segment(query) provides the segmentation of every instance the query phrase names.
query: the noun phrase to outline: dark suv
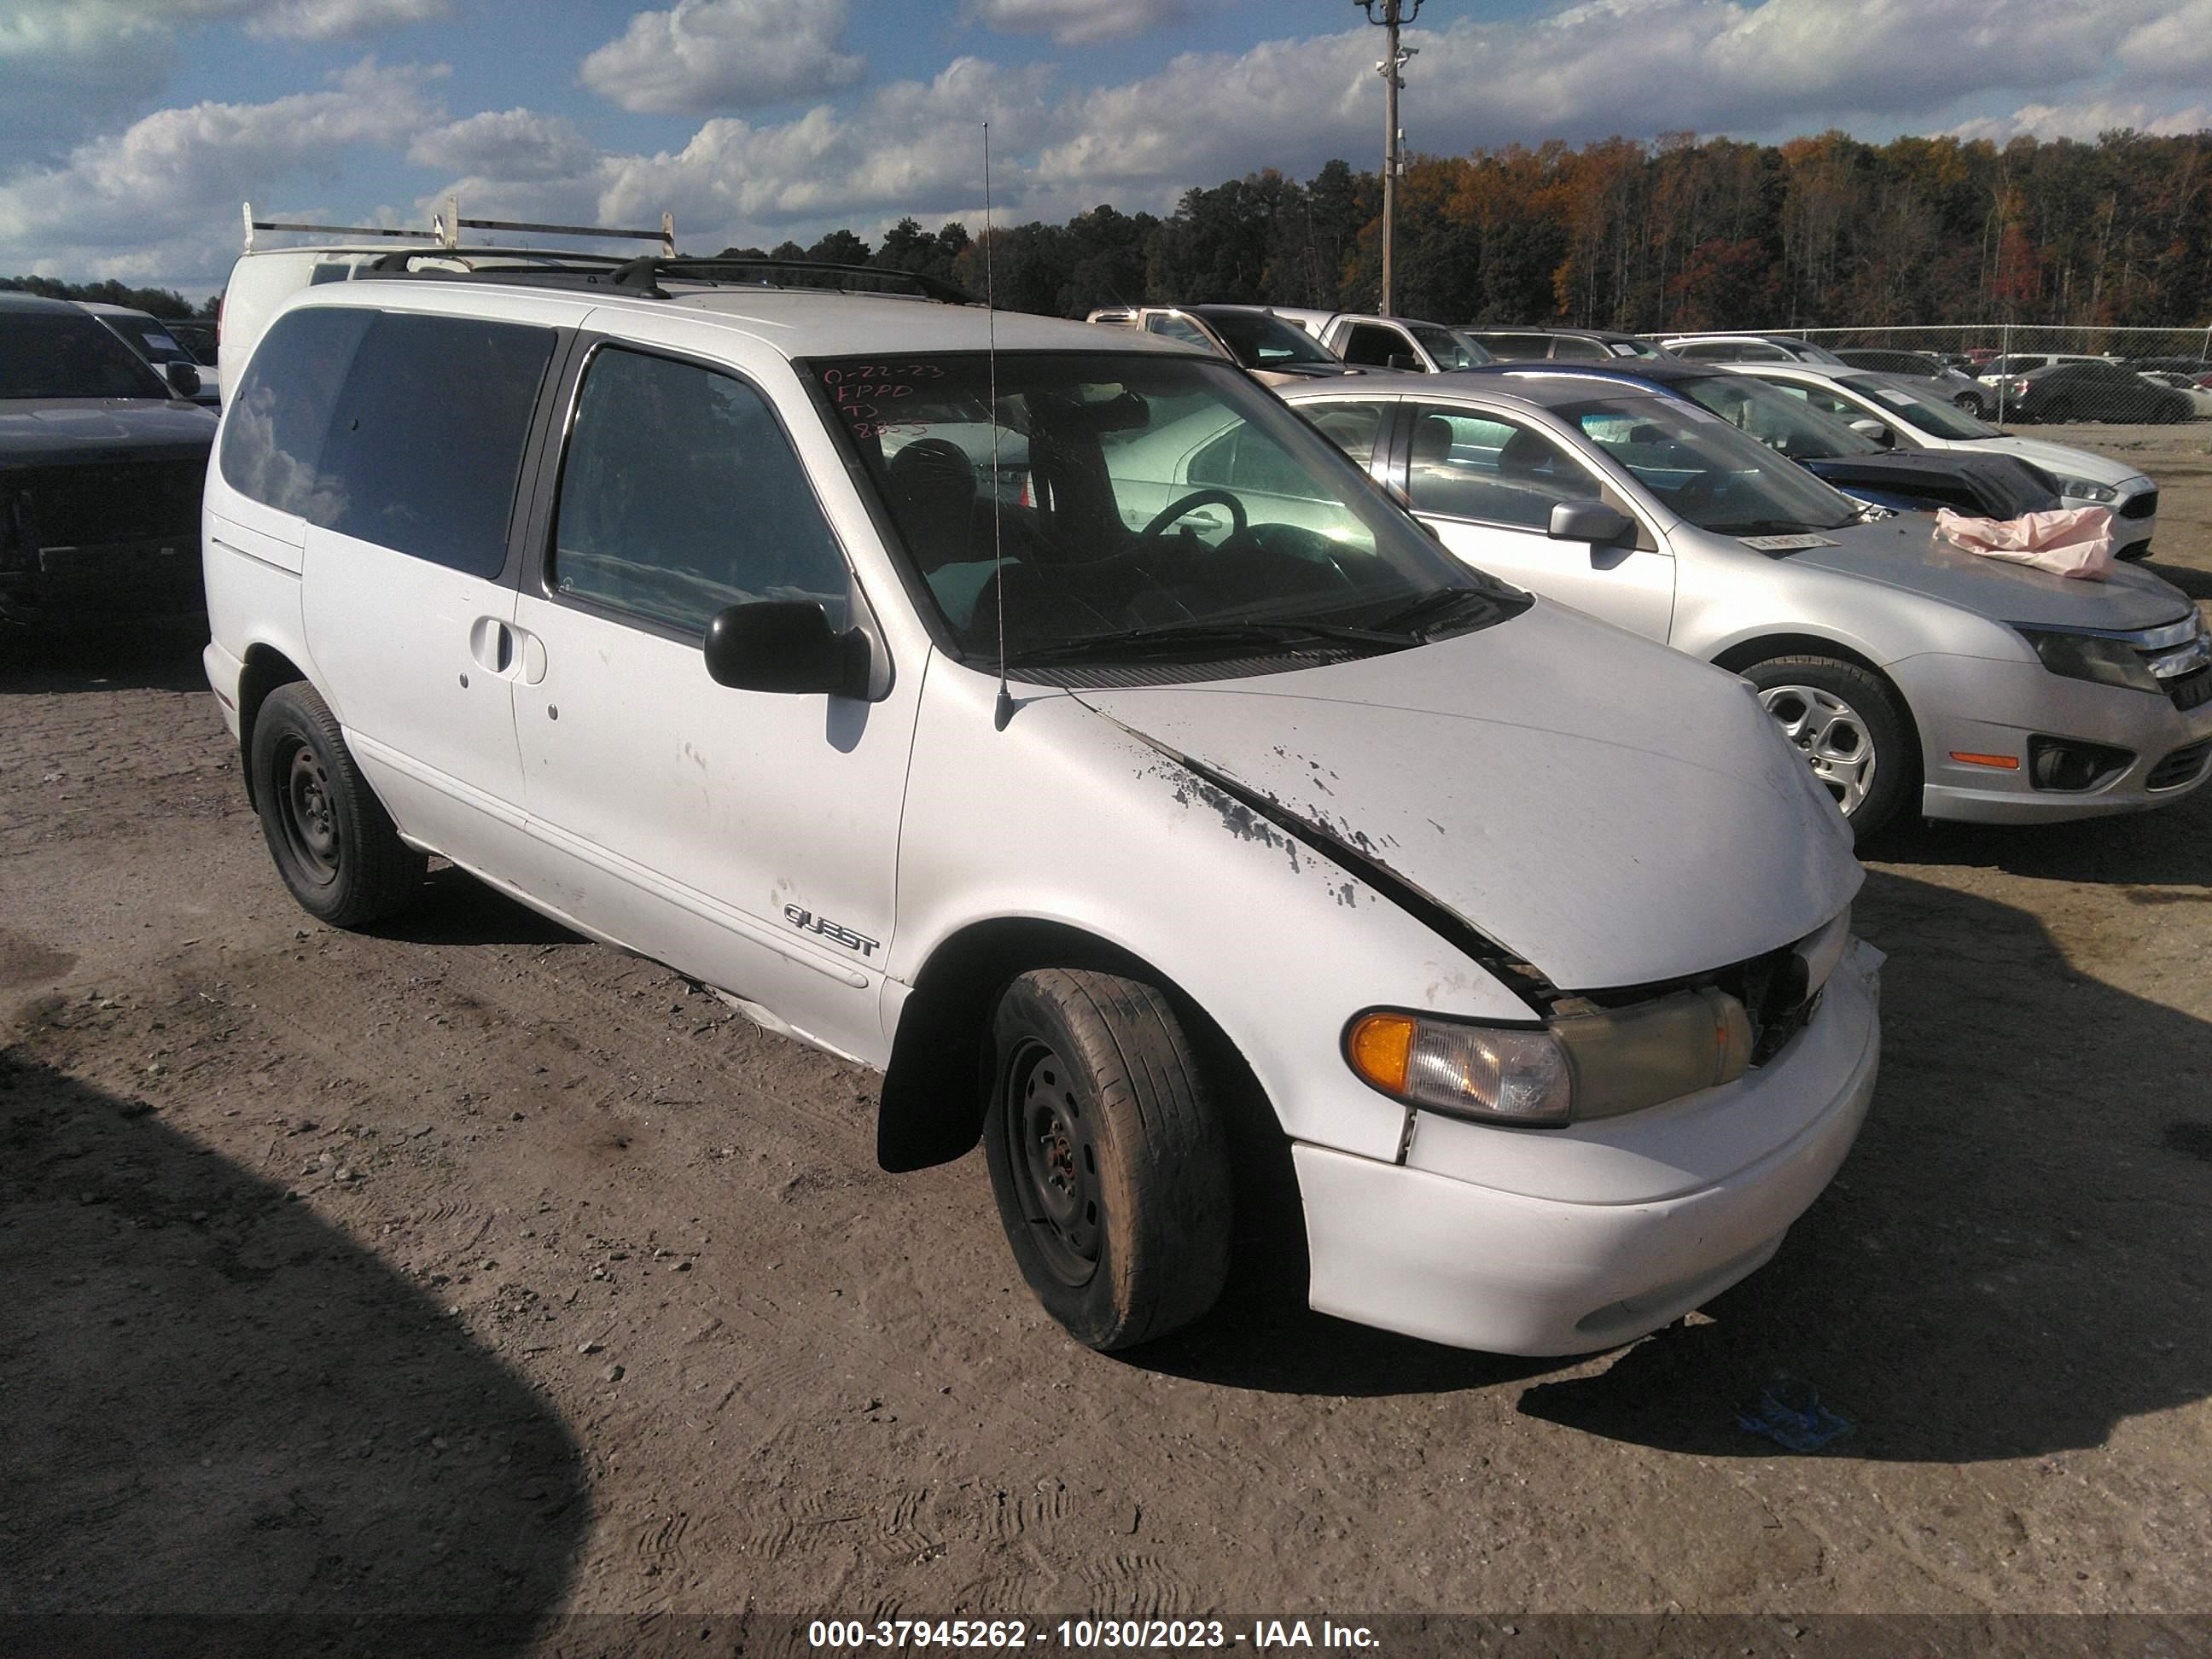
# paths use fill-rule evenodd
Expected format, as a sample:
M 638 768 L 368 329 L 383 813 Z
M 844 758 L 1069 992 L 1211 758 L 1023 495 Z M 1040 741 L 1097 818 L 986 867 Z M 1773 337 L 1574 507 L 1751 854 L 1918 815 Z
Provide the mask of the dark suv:
M 218 420 L 211 411 L 186 400 L 198 386 L 188 374 L 170 384 L 98 320 L 73 304 L 21 294 L 0 293 L 0 617 L 21 623 L 67 610 L 112 617 L 185 613 L 202 605 L 199 514 L 203 480 Z

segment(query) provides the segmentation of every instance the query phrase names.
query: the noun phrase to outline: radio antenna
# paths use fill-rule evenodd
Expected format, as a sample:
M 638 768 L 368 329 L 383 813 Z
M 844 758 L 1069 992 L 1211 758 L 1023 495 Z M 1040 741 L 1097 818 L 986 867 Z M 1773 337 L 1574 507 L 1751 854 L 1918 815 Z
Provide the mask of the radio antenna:
M 1003 499 L 1000 483 L 999 421 L 996 392 L 995 307 L 992 266 L 993 229 L 988 120 L 982 124 L 985 221 L 984 253 L 988 403 L 987 416 L 991 434 L 991 488 L 999 684 L 994 717 L 994 730 L 1004 731 L 1015 710 L 1006 678 L 1006 610 L 1002 529 Z

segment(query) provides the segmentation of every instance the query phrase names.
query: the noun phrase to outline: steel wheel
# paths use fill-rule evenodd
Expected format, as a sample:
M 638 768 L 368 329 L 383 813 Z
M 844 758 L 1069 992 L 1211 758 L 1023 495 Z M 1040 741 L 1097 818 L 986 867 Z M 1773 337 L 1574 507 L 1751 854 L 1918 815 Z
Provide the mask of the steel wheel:
M 1007 1085 L 1011 1109 L 1005 1116 L 1012 1166 L 1039 1253 L 1057 1278 L 1072 1287 L 1087 1284 L 1097 1268 L 1102 1225 L 1097 1150 L 1094 1137 L 1097 1103 L 1083 1098 L 1088 1089 L 1052 1048 L 1035 1040 L 1024 1044 L 1013 1056 Z
M 1857 811 L 1874 787 L 1879 757 L 1866 720 L 1844 700 L 1831 691 L 1804 684 L 1784 684 L 1760 689 L 1759 699 L 1834 798 L 1847 819 Z
M 283 779 L 277 810 L 285 841 L 301 877 L 321 887 L 336 881 L 340 867 L 340 837 L 327 772 L 321 757 L 307 743 L 295 741 L 289 745 L 289 755 L 277 757 Z

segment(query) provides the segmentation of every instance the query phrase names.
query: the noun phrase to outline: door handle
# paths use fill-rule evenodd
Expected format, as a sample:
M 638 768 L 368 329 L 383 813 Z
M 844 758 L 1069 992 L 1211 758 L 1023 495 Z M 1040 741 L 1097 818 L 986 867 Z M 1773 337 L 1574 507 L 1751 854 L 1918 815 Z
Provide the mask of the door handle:
M 469 653 L 478 665 L 492 674 L 505 676 L 512 671 L 517 654 L 514 629 L 498 617 L 479 617 L 471 626 L 469 639 Z

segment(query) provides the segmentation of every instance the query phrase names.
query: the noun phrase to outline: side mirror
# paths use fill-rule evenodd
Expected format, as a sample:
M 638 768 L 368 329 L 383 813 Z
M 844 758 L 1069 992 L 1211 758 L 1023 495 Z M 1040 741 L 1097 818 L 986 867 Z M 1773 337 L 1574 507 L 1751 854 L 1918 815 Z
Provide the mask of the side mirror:
M 1628 516 L 1600 501 L 1559 502 L 1552 508 L 1547 532 L 1550 538 L 1607 546 L 1629 538 L 1634 532 L 1635 524 Z
M 1405 372 L 1423 372 L 1426 367 L 1417 356 L 1406 353 L 1394 353 L 1388 357 L 1386 366 L 1389 370 Z
M 1861 417 L 1849 422 L 1851 429 L 1886 447 L 1893 446 L 1894 435 L 1887 425 L 1880 421 L 1869 417 Z
M 177 398 L 188 399 L 196 397 L 201 388 L 201 379 L 196 366 L 179 359 L 173 359 L 164 364 L 163 375 L 171 391 Z
M 831 629 L 823 606 L 817 601 L 766 600 L 731 606 L 714 616 L 706 629 L 702 648 L 706 670 L 715 683 L 735 689 L 775 693 L 865 696 L 868 681 L 869 650 L 866 638 L 855 629 L 839 635 Z

